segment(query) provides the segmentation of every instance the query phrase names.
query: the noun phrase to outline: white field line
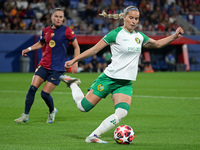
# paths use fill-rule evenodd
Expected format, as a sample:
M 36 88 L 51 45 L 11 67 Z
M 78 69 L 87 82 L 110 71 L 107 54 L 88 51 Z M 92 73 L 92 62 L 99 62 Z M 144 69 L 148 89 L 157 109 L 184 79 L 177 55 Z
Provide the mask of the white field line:
M 200 92 L 200 89 L 153 89 L 155 88 L 151 89 L 145 88 L 147 89 L 141 88 L 136 88 L 132 90 L 136 90 L 149 91 L 169 91 L 182 92 L 187 92 L 191 91 L 196 92 Z
M 135 97 L 145 98 L 149 98 L 162 99 L 191 99 L 189 100 L 193 99 L 197 99 L 200 100 L 200 97 L 178 97 L 164 96 L 155 96 L 141 95 L 133 95 L 133 99 Z M 28 92 L 26 91 L 9 90 L 0 90 L 0 93 L 22 93 L 26 94 Z M 55 94 L 67 95 L 71 95 L 71 92 L 52 92 Z
M 177 97 L 163 96 L 153 96 L 139 95 L 134 95 L 131 97 L 135 97 L 148 98 L 153 98 L 166 99 L 191 99 L 189 100 L 194 99 L 199 99 L 200 101 L 200 97 Z

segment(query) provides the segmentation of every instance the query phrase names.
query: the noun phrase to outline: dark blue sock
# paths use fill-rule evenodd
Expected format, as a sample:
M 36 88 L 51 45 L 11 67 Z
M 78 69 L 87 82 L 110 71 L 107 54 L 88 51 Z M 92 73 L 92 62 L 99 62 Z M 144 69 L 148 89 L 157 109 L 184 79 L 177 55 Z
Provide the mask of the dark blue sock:
M 53 99 L 50 94 L 43 91 L 41 91 L 41 96 L 45 102 L 48 107 L 49 107 L 49 112 L 51 113 L 54 109 L 54 104 Z
M 37 88 L 35 86 L 31 85 L 26 96 L 25 105 L 25 112 L 23 113 L 28 114 L 29 114 L 31 107 L 34 101 L 36 90 L 37 92 Z

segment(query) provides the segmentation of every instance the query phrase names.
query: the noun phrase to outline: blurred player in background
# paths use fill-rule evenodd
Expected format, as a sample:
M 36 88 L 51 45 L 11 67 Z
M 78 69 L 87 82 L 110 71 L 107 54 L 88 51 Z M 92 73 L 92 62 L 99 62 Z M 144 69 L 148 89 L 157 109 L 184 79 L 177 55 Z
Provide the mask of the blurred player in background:
M 159 40 L 155 40 L 148 37 L 144 34 L 140 32 L 134 30 L 139 22 L 139 18 L 140 14 L 138 9 L 133 6 L 128 6 L 124 11 L 124 13 L 111 15 L 110 13 L 108 16 L 104 11 L 101 15 L 105 17 L 113 18 L 117 19 L 122 17 L 124 21 L 124 25 L 112 30 L 97 43 L 96 45 L 80 54 L 80 55 L 69 61 L 68 60 L 65 64 L 66 69 L 78 61 L 96 54 L 101 50 L 108 45 L 110 45 L 112 55 L 111 62 L 101 75 L 97 78 L 89 89 L 89 91 L 85 96 L 79 87 L 80 81 L 79 79 L 74 78 L 64 75 L 60 77 L 71 89 L 73 98 L 76 103 L 79 110 L 83 112 L 87 112 L 91 110 L 102 98 L 106 98 L 107 95 L 111 93 L 113 101 L 115 108 L 115 112 L 104 120 L 86 139 L 85 142 L 90 143 L 108 143 L 100 139 L 100 135 L 106 132 L 116 126 L 128 113 L 129 108 L 131 104 L 132 98 L 132 81 L 136 80 L 138 69 L 138 63 L 142 48 L 142 46 L 146 48 L 160 48 L 165 46 L 181 36 L 184 32 L 181 27 L 177 28 L 175 34 Z
M 165 55 L 165 60 L 167 64 L 168 68 L 166 69 L 169 71 L 175 71 L 176 64 L 176 60 L 175 57 L 171 51 L 170 50 L 166 56 Z
M 43 57 L 39 63 L 38 68 L 37 68 L 33 77 L 31 85 L 26 96 L 25 105 L 25 110 L 20 118 L 13 120 L 18 123 L 24 122 L 28 122 L 29 118 L 29 113 L 32 105 L 34 101 L 35 94 L 37 90 L 43 82 L 47 81 L 44 86 L 41 92 L 41 96 L 49 108 L 49 114 L 46 123 L 51 123 L 54 121 L 57 110 L 54 106 L 53 99 L 50 94 L 60 82 L 59 76 L 65 72 L 64 65 L 67 58 L 67 48 L 70 41 L 74 48 L 74 56 L 78 56 L 80 53 L 80 49 L 76 38 L 73 31 L 68 27 L 63 25 L 64 21 L 65 23 L 64 12 L 60 8 L 56 8 L 53 12 L 51 17 L 52 25 L 43 29 L 42 34 L 39 41 L 30 47 L 22 51 L 22 56 L 27 56 L 27 53 L 34 50 L 40 49 L 45 46 L 45 51 Z M 78 63 L 73 64 L 71 69 L 72 73 L 77 72 L 78 68 Z

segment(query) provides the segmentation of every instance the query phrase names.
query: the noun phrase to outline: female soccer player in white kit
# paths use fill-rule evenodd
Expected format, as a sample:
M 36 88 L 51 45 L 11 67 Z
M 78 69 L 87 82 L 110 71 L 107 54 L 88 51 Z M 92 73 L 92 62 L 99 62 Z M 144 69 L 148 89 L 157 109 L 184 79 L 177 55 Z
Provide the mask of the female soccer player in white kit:
M 180 37 L 184 32 L 181 27 L 177 28 L 175 34 L 159 40 L 155 40 L 148 37 L 144 34 L 140 32 L 134 30 L 137 25 L 139 21 L 139 11 L 135 6 L 130 6 L 125 9 L 123 14 L 107 15 L 104 11 L 101 15 L 111 18 L 111 17 L 116 18 L 123 17 L 124 21 L 124 25 L 115 29 L 111 31 L 106 35 L 94 46 L 73 59 L 65 63 L 65 67 L 68 68 L 78 61 L 94 55 L 108 45 L 110 45 L 112 55 L 111 62 L 101 75 L 96 79 L 90 88 L 89 92 L 85 96 L 79 87 L 80 81 L 79 79 L 74 78 L 64 75 L 59 78 L 66 83 L 70 87 L 72 91 L 72 95 L 75 102 L 80 111 L 87 112 L 93 108 L 101 99 L 106 97 L 111 92 L 113 101 L 115 108 L 115 112 L 104 120 L 86 139 L 85 142 L 90 143 L 108 143 L 100 139 L 100 135 L 106 132 L 116 126 L 128 113 L 129 108 L 131 104 L 132 96 L 132 81 L 136 80 L 138 69 L 138 65 L 139 57 L 141 52 L 142 46 L 146 48 L 159 48 L 163 47 L 167 45 L 171 42 Z

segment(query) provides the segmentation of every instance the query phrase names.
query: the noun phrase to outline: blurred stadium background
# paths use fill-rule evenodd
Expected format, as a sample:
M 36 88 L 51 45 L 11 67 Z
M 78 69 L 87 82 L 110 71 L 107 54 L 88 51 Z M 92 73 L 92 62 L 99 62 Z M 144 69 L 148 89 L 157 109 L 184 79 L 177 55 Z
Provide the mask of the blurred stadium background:
M 95 44 L 107 33 L 111 30 L 123 24 L 123 20 L 117 20 L 100 17 L 98 14 L 103 10 L 109 13 L 118 13 L 122 12 L 124 8 L 130 5 L 138 6 L 141 14 L 140 21 L 136 30 L 144 32 L 148 36 L 155 39 L 159 39 L 174 33 L 175 29 L 179 26 L 183 27 L 185 31 L 183 37 L 173 42 L 168 46 L 162 49 L 157 50 L 151 49 L 143 49 L 142 55 L 145 62 L 150 62 L 151 65 L 154 71 L 168 71 L 165 57 L 169 51 L 174 54 L 176 61 L 176 67 L 175 71 L 200 71 L 200 0 L 194 0 L 131 0 L 0 0 L 0 72 L 33 72 L 42 56 L 42 50 L 29 53 L 27 58 L 21 58 L 21 51 L 38 41 L 42 29 L 47 26 L 51 25 L 50 15 L 53 9 L 57 7 L 64 8 L 66 20 L 66 25 L 70 27 L 75 33 L 79 43 L 82 52 Z M 69 60 L 73 54 L 73 49 L 70 45 L 68 56 Z M 98 58 L 101 58 L 103 54 L 109 47 L 98 53 Z
M 200 94 L 199 90 L 200 52 L 200 4 L 199 0 L 79 0 L 0 0 L 0 77 L 1 81 L 0 88 L 0 116 L 1 120 L 0 127 L 2 129 L 0 135 L 0 149 L 7 150 L 20 150 L 24 149 L 29 150 L 39 150 L 43 149 L 48 150 L 79 149 L 93 149 L 98 150 L 107 149 L 111 150 L 122 149 L 121 145 L 117 145 L 113 139 L 114 128 L 103 135 L 103 140 L 109 141 L 109 145 L 91 145 L 84 142 L 85 138 L 104 118 L 112 113 L 114 109 L 111 96 L 108 96 L 106 100 L 102 100 L 95 109 L 86 114 L 80 112 L 76 109 L 71 95 L 71 91 L 67 89 L 65 84 L 60 84 L 52 94 L 55 100 L 56 108 L 60 111 L 57 115 L 55 124 L 50 125 L 45 123 L 47 109 L 44 105 L 44 101 L 41 99 L 40 92 L 36 92 L 35 103 L 31 111 L 31 119 L 29 124 L 15 124 L 13 120 L 21 113 L 24 108 L 24 98 L 30 83 L 34 71 L 38 63 L 42 56 L 42 50 L 29 53 L 27 58 L 21 58 L 21 51 L 38 41 L 41 33 L 41 29 L 47 26 L 51 25 L 50 14 L 55 7 L 62 7 L 65 11 L 66 23 L 75 33 L 81 48 L 81 52 L 92 46 L 107 33 L 112 29 L 123 24 L 122 21 L 103 18 L 97 15 L 104 9 L 109 13 L 120 13 L 126 6 L 133 5 L 139 8 L 141 15 L 140 22 L 136 30 L 143 32 L 154 39 L 158 39 L 173 34 L 177 26 L 182 26 L 185 31 L 183 37 L 173 42 L 168 46 L 162 49 L 157 50 L 153 49 L 143 49 L 142 55 L 145 61 L 149 62 L 156 73 L 151 74 L 141 73 L 138 77 L 138 82 L 134 82 L 133 102 L 128 115 L 119 125 L 127 124 L 134 128 L 136 136 L 133 143 L 125 147 L 136 150 L 170 150 L 174 149 L 179 150 L 197 150 L 200 146 L 200 122 L 199 118 L 200 114 Z M 82 83 L 80 86 L 86 94 L 88 88 L 97 77 L 99 73 L 82 73 L 72 75 L 81 79 Z M 167 72 L 165 57 L 168 52 L 172 52 L 175 56 L 177 65 L 175 73 Z M 72 45 L 69 48 L 69 59 L 71 58 L 73 50 Z M 107 47 L 97 55 L 100 59 L 108 47 Z M 30 73 L 16 73 L 18 72 L 32 72 Z M 38 91 L 44 87 L 42 85 Z

